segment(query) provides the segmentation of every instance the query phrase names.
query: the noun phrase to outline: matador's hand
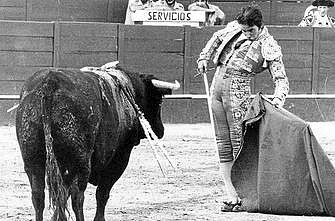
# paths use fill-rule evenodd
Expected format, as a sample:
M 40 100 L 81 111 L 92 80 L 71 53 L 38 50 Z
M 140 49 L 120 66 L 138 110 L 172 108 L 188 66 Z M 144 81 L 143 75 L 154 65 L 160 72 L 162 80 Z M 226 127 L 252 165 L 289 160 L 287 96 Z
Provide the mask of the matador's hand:
M 283 105 L 283 104 L 282 100 L 276 97 L 275 96 L 272 100 L 272 104 L 276 107 L 282 107 Z
M 204 73 L 208 72 L 207 71 L 207 67 L 208 63 L 207 65 L 207 60 L 200 60 L 198 63 L 198 71 L 203 74 Z

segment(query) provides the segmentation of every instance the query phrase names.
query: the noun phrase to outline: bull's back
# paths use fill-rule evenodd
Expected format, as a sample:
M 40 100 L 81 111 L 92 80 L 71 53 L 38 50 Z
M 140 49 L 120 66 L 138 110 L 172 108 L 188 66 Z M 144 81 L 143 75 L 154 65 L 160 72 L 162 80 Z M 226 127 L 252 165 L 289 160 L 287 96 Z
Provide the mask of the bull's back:
M 99 121 L 101 101 L 98 84 L 95 78 L 78 70 L 54 69 L 46 69 L 36 73 L 27 80 L 24 85 L 21 92 L 21 100 L 17 111 L 16 120 L 17 135 L 20 145 L 23 157 L 27 160 L 39 158 L 43 158 L 45 155 L 44 137 L 42 115 L 42 108 L 46 109 L 49 116 L 55 152 L 62 153 L 57 155 L 75 154 L 75 148 L 79 148 L 79 153 L 87 147 L 87 142 L 91 142 Z

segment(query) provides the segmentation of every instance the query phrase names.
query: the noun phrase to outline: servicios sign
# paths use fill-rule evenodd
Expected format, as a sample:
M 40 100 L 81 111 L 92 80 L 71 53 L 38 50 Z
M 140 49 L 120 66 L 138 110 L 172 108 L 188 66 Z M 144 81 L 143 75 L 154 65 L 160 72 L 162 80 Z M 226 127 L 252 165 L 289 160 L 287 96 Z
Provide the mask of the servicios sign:
M 132 18 L 135 23 L 140 23 L 148 25 L 168 25 L 172 26 L 173 25 L 178 26 L 182 25 L 199 26 L 200 23 L 205 22 L 206 18 L 206 13 L 203 11 L 164 11 L 144 10 L 137 10 L 132 14 Z

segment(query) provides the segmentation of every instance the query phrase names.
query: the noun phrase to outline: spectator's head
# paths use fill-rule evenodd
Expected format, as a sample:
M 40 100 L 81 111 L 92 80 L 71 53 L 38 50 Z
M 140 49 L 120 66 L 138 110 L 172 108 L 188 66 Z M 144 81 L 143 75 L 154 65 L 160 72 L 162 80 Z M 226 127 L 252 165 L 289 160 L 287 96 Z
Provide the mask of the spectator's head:
M 241 11 L 236 17 L 237 22 L 241 25 L 242 32 L 243 32 L 245 36 L 251 40 L 255 40 L 259 35 L 263 26 L 262 14 L 259 8 L 258 8 L 254 6 L 249 6 L 248 7 L 244 7 Z
M 328 6 L 318 6 L 317 8 L 321 16 L 323 16 L 327 15 L 328 11 Z
M 322 16 L 326 15 L 328 11 L 329 7 L 333 7 L 334 6 L 334 2 L 330 0 L 316 0 L 312 2 L 312 5 L 316 7 L 317 7 L 317 8 L 321 15 Z
M 175 0 L 166 0 L 166 3 L 170 6 L 174 5 L 175 4 Z

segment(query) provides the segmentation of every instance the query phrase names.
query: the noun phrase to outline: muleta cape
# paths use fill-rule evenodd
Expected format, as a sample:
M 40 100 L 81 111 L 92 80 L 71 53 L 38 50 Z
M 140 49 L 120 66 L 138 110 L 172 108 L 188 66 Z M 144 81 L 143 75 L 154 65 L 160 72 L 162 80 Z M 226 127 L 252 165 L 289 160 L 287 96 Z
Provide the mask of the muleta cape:
M 243 139 L 242 148 L 233 166 L 232 175 L 233 182 L 240 196 L 247 211 L 277 214 L 306 215 L 326 215 L 335 216 L 335 170 L 327 155 L 321 147 L 314 136 L 310 127 L 306 122 L 286 110 L 273 107 L 270 103 L 266 101 L 258 94 L 253 101 L 243 123 Z

